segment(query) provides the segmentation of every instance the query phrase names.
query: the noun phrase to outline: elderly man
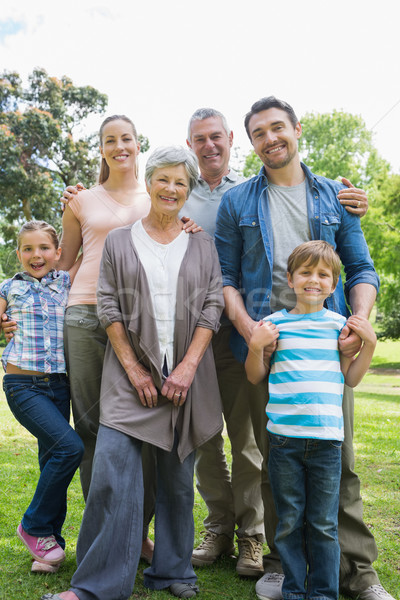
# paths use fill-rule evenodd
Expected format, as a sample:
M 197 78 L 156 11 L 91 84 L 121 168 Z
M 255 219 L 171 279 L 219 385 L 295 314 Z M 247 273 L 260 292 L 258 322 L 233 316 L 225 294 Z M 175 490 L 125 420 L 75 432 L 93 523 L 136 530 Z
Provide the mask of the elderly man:
M 225 458 L 223 437 L 220 433 L 197 450 L 195 467 L 198 489 L 208 508 L 208 515 L 204 522 L 206 530 L 203 541 L 193 552 L 192 561 L 195 566 L 211 565 L 221 554 L 233 554 L 235 550 L 234 541 L 235 526 L 238 543 L 239 553 L 236 569 L 240 575 L 257 576 L 263 573 L 262 543 L 264 539 L 263 506 L 260 486 L 262 457 L 255 442 L 249 406 L 251 399 L 251 386 L 246 379 L 243 365 L 233 357 L 229 344 L 232 326 L 228 319 L 223 317 L 220 330 L 212 340 L 218 380 L 227 430 L 232 450 L 232 469 L 230 474 Z M 245 180 L 229 167 L 233 135 L 224 116 L 216 110 L 206 108 L 195 111 L 189 122 L 187 143 L 197 156 L 201 175 L 185 206 L 185 212 L 213 236 L 215 231 L 217 211 L 223 194 L 232 187 Z M 264 402 L 264 396 L 260 394 L 259 402 Z
M 253 328 L 259 319 L 281 308 L 292 309 L 295 302 L 286 285 L 286 263 L 288 255 L 299 244 L 311 239 L 322 239 L 332 244 L 340 255 L 346 274 L 345 292 L 353 313 L 368 317 L 374 302 L 379 283 L 357 216 L 345 211 L 337 197 L 342 186 L 338 183 L 313 174 L 299 159 L 298 143 L 302 130 L 294 111 L 288 104 L 269 96 L 255 103 L 245 118 L 245 126 L 255 151 L 264 164 L 259 175 L 229 191 L 223 197 L 217 218 L 216 241 L 223 274 L 226 311 L 235 327 L 231 340 L 231 345 L 236 358 L 243 361 L 247 354 L 247 344 Z M 343 401 L 345 436 L 342 454 L 342 473 L 339 518 L 339 539 L 341 548 L 340 587 L 344 593 L 362 600 L 394 600 L 380 584 L 377 574 L 371 565 L 378 553 L 373 536 L 363 521 L 359 479 L 354 472 L 353 433 L 353 395 L 347 387 Z M 274 562 L 267 561 L 267 573 L 256 583 L 256 594 L 262 600 L 276 600 L 280 598 L 283 576 L 274 551 L 274 532 L 276 523 L 272 495 L 264 493 L 266 534 Z M 359 348 L 359 337 L 346 327 L 341 334 L 340 347 L 346 355 L 353 356 Z M 348 315 L 343 287 L 339 284 L 331 298 L 327 298 L 328 309 Z M 260 435 L 261 412 L 255 422 L 256 438 Z M 264 460 L 268 457 L 267 437 L 264 430 L 264 452 Z M 348 204 L 358 206 L 358 200 L 356 195 Z

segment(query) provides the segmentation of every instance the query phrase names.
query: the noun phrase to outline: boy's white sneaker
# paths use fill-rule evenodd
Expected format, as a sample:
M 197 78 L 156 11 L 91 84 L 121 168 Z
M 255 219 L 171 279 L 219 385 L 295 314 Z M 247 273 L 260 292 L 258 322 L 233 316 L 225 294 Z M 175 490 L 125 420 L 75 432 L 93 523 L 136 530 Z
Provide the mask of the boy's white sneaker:
M 257 581 L 255 589 L 257 597 L 261 600 L 282 600 L 282 586 L 284 578 L 284 575 L 279 573 L 274 573 L 268 572 L 263 575 L 263 577 Z
M 381 584 L 378 584 L 370 586 L 363 592 L 358 596 L 358 600 L 395 600 L 394 597 L 389 594 Z

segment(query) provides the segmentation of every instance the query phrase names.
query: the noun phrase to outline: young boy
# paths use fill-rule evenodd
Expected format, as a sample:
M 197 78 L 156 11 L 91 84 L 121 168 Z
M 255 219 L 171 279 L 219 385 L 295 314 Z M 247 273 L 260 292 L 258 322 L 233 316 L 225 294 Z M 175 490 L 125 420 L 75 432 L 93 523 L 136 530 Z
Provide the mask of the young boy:
M 356 314 L 348 318 L 347 323 L 359 336 L 363 343 L 357 358 L 346 358 L 338 351 L 338 337 L 346 321 L 345 317 L 324 308 L 324 301 L 334 290 L 337 284 L 341 266 L 339 257 L 330 245 L 323 241 L 310 241 L 297 247 L 289 257 L 287 271 L 288 283 L 296 295 L 296 305 L 292 311 L 283 310 L 270 315 L 256 325 L 252 334 L 245 366 L 248 378 L 255 385 L 267 375 L 271 363 L 269 379 L 269 401 L 266 409 L 269 420 L 267 427 L 270 445 L 269 464 L 270 480 L 279 522 L 275 539 L 280 556 L 285 577 L 282 590 L 284 600 L 315 599 L 336 600 L 338 596 L 340 550 L 338 541 L 337 524 L 341 467 L 341 448 L 343 437 L 342 396 L 344 382 L 351 387 L 358 385 L 369 366 L 376 343 L 376 336 L 368 320 Z

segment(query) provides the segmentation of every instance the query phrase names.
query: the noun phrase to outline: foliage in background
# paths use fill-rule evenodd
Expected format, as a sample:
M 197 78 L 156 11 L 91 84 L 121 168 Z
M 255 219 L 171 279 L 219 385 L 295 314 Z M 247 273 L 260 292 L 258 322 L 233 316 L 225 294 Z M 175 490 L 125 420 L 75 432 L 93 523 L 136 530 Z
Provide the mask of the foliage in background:
M 334 110 L 330 113 L 318 114 L 308 113 L 301 119 L 303 134 L 299 142 L 299 151 L 304 161 L 314 173 L 333 179 L 343 175 L 351 180 L 356 187 L 368 188 L 378 176 L 379 180 L 389 171 L 389 164 L 380 157 L 372 142 L 372 134 L 367 128 L 361 117 L 340 111 Z
M 370 249 L 378 272 L 381 278 L 381 287 L 378 304 L 380 323 L 378 337 L 396 339 L 400 339 L 400 193 L 400 175 L 390 173 L 380 184 L 373 187 L 369 195 L 371 204 L 370 209 L 363 221 L 363 226 Z
M 44 69 L 35 69 L 29 77 L 27 88 L 23 87 L 18 72 L 4 72 L 0 77 L 0 180 L 1 214 L 8 223 L 35 218 L 54 221 L 60 191 L 69 183 L 79 180 L 94 183 L 99 160 L 94 152 L 98 144 L 95 136 L 73 136 L 86 118 L 92 114 L 103 113 L 107 105 L 107 96 L 90 87 L 76 87 L 68 77 L 61 78 L 49 77 Z
M 0 248 L 0 275 L 11 275 L 14 271 L 14 252 L 16 231 L 23 221 L 34 219 L 44 219 L 58 227 L 60 219 L 59 197 L 66 186 L 81 181 L 87 186 L 94 185 L 99 167 L 98 134 L 83 135 L 85 120 L 90 116 L 104 113 L 108 102 L 107 96 L 90 86 L 75 86 L 70 78 L 64 76 L 60 79 L 48 75 L 44 69 L 36 68 L 28 79 L 28 83 L 25 88 L 18 73 L 5 71 L 0 76 L 0 235 L 4 243 Z M 140 135 L 143 153 L 149 148 L 148 139 Z
M 246 156 L 244 163 L 243 172 L 244 177 L 251 177 L 258 174 L 263 164 L 259 157 L 255 153 L 253 150 Z
M 380 327 L 379 335 L 384 338 L 400 339 L 400 175 L 390 174 L 390 165 L 380 157 L 373 143 L 373 137 L 361 117 L 340 111 L 335 110 L 330 113 L 321 114 L 307 113 L 301 120 L 303 131 L 299 144 L 300 157 L 314 173 L 333 179 L 344 176 L 351 180 L 356 187 L 362 187 L 367 191 L 369 200 L 369 211 L 362 221 L 362 227 L 374 262 L 381 279 L 381 288 L 378 300 Z M 246 177 L 258 174 L 262 164 L 253 151 L 246 157 L 243 172 Z

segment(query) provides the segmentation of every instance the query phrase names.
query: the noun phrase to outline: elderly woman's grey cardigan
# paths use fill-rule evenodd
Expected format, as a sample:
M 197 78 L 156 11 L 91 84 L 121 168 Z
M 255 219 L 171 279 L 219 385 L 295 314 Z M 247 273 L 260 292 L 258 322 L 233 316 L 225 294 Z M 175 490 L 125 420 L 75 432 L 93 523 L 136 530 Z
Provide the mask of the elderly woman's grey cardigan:
M 210 344 L 199 365 L 185 403 L 182 407 L 176 407 L 167 399 L 159 394 L 157 407 L 151 408 L 142 406 L 135 388 L 131 384 L 112 347 L 108 341 L 103 368 L 100 407 L 100 423 L 152 444 L 168 451 L 172 450 L 175 428 L 179 437 L 178 454 L 181 461 L 192 451 L 214 436 L 222 427 L 222 413 L 212 349 Z M 122 322 L 131 345 L 140 362 L 149 369 L 157 389 L 161 391 L 162 383 L 161 359 L 155 322 L 147 278 L 132 240 L 131 226 L 112 230 L 107 236 L 102 257 L 98 287 L 98 315 L 102 326 L 106 328 L 115 322 Z M 217 332 L 223 305 L 221 275 L 218 257 L 213 241 L 208 234 L 202 232 L 190 235 L 188 247 L 181 265 L 178 279 L 175 330 L 174 337 L 174 367 L 182 360 L 190 344 L 197 325 Z

